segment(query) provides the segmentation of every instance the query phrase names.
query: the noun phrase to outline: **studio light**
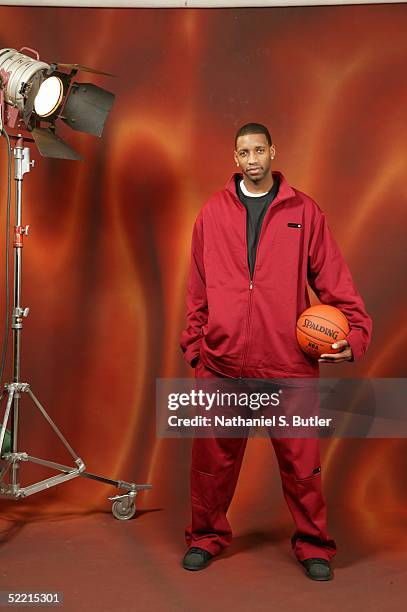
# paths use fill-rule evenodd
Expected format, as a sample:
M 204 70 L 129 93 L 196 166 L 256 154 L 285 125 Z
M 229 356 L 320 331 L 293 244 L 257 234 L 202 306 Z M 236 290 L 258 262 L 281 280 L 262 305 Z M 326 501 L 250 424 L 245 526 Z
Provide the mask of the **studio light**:
M 40 60 L 37 52 L 24 46 L 20 51 L 9 48 L 0 50 L 0 124 L 12 129 L 29 131 L 41 154 L 45 157 L 69 159 L 82 159 L 79 155 L 57 135 L 55 122 L 61 120 L 74 130 L 101 137 L 107 117 L 115 100 L 113 94 L 93 84 L 73 82 L 75 75 L 80 71 L 111 76 L 107 73 L 102 72 L 77 64 L 46 63 Z M 21 52 L 30 52 L 34 57 Z
M 6 219 L 6 242 L 5 265 L 6 306 L 5 329 L 0 367 L 0 402 L 6 400 L 4 415 L 0 422 L 0 498 L 18 500 L 77 477 L 82 477 L 111 485 L 122 492 L 108 499 L 112 502 L 112 513 L 118 520 L 129 520 L 136 513 L 135 498 L 139 491 L 152 488 L 150 484 L 139 484 L 109 478 L 85 471 L 85 464 L 69 443 L 33 392 L 30 384 L 21 380 L 21 346 L 24 319 L 29 315 L 29 308 L 21 303 L 23 243 L 28 234 L 28 226 L 22 223 L 23 185 L 24 176 L 31 171 L 30 147 L 24 145 L 28 142 L 34 142 L 43 156 L 66 159 L 80 159 L 79 155 L 57 135 L 55 124 L 59 119 L 73 129 L 100 137 L 114 100 L 113 94 L 93 84 L 72 82 L 78 71 L 105 74 L 78 64 L 50 64 L 40 61 L 38 53 L 25 47 L 19 51 L 7 48 L 0 50 L 0 134 L 7 140 L 8 169 Z M 26 412 L 20 412 L 20 402 L 30 400 L 40 415 L 49 425 L 72 459 L 71 466 L 30 455 L 21 450 L 19 437 L 20 419 Z M 24 486 L 20 482 L 20 466 L 21 462 L 29 462 L 56 471 L 55 475 Z M 12 164 L 14 160 L 15 219 L 13 244 L 14 258 L 14 302 L 10 310 L 9 266 L 12 177 Z M 12 381 L 2 386 L 3 375 L 6 370 L 7 346 L 11 324 L 13 344 L 12 367 Z M 30 52 L 34 57 L 27 56 L 22 51 Z

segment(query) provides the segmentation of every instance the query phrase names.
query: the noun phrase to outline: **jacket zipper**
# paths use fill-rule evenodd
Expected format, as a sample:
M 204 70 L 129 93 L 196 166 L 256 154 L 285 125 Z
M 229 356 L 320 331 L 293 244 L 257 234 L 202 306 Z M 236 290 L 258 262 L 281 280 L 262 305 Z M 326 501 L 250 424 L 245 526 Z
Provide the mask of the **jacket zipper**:
M 256 251 L 256 256 L 255 263 L 253 271 L 253 277 L 250 276 L 250 270 L 248 266 L 250 283 L 249 284 L 249 296 L 248 311 L 246 323 L 245 340 L 244 344 L 242 361 L 240 371 L 239 380 L 242 380 L 243 376 L 242 376 L 244 368 L 248 350 L 250 325 L 252 306 L 252 298 L 257 264 L 258 258 L 258 254 L 261 242 L 262 237 L 264 233 L 264 227 L 267 216 L 272 206 L 270 206 L 263 220 Z M 247 233 L 245 234 L 246 250 L 246 261 L 248 262 L 247 234 Z M 247 210 L 246 212 L 246 223 L 245 232 L 247 232 Z
M 247 352 L 248 348 L 248 342 L 250 322 L 252 305 L 253 280 L 251 278 L 249 286 L 249 295 L 248 312 L 246 322 L 245 339 L 244 344 L 242 361 L 240 371 L 239 379 L 242 379 L 243 370 L 245 362 Z M 254 273 L 253 276 L 254 279 Z

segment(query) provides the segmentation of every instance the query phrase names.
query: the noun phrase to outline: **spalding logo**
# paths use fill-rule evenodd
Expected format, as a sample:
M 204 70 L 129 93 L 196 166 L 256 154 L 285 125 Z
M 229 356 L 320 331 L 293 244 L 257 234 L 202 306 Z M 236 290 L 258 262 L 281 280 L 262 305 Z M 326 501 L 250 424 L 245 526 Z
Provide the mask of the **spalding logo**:
M 325 326 L 316 323 L 306 318 L 304 320 L 303 327 L 312 329 L 316 331 L 318 331 L 334 339 L 335 340 L 337 339 L 338 331 L 336 330 L 331 329 Z

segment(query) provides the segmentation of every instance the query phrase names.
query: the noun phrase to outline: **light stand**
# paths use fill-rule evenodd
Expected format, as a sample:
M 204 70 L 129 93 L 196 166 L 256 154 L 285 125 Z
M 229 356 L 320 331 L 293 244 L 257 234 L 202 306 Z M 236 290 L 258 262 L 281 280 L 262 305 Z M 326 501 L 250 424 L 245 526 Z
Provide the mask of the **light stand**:
M 11 420 L 11 452 L 3 453 L 2 458 L 6 463 L 0 473 L 0 497 L 15 499 L 23 498 L 79 476 L 97 480 L 127 491 L 127 493 L 108 498 L 113 501 L 112 512 L 116 519 L 125 520 L 134 516 L 136 510 L 135 499 L 138 491 L 152 488 L 147 484 L 139 485 L 122 481 L 114 480 L 85 472 L 85 464 L 72 448 L 32 391 L 29 383 L 20 381 L 21 343 L 24 318 L 28 316 L 29 308 L 21 306 L 22 259 L 23 238 L 28 234 L 28 226 L 22 226 L 22 189 L 24 174 L 28 173 L 33 164 L 30 160 L 30 149 L 24 146 L 24 138 L 19 134 L 13 149 L 16 187 L 15 192 L 16 205 L 15 210 L 14 247 L 14 301 L 12 313 L 13 355 L 13 382 L 5 384 L 0 400 L 7 394 L 7 402 L 0 434 L 0 449 L 2 448 L 8 422 Z M 72 457 L 76 466 L 72 467 L 34 457 L 18 450 L 18 436 L 20 401 L 26 393 Z M 22 461 L 34 463 L 57 470 L 59 474 L 24 487 L 19 486 L 19 468 Z M 4 478 L 10 472 L 9 484 L 4 483 Z
M 4 385 L 4 389 L 0 396 L 0 402 L 7 396 L 5 412 L 0 431 L 0 457 L 5 463 L 0 472 L 0 497 L 17 500 L 57 485 L 77 477 L 84 477 L 114 486 L 126 492 L 109 498 L 112 502 L 112 513 L 116 519 L 125 520 L 132 518 L 136 510 L 135 500 L 139 491 L 152 488 L 149 484 L 138 484 L 107 478 L 86 472 L 83 460 L 78 456 L 46 411 L 32 391 L 29 383 L 20 381 L 21 346 L 23 322 L 28 315 L 29 308 L 21 306 L 22 257 L 23 239 L 28 233 L 28 226 L 22 226 L 22 189 L 24 176 L 35 163 L 30 161 L 30 149 L 23 144 L 33 140 L 19 133 L 11 137 L 16 141 L 13 150 L 15 174 L 15 220 L 13 248 L 14 252 L 14 296 L 12 314 L 13 358 L 13 381 Z M 26 393 L 41 415 L 45 419 L 71 456 L 75 466 L 69 466 L 35 457 L 19 450 L 19 437 L 20 401 L 23 397 Z M 24 487 L 20 486 L 19 473 L 21 462 L 29 462 L 56 470 L 58 474 Z M 108 112 L 111 101 L 105 102 L 107 93 L 93 86 L 91 103 L 94 104 L 95 96 L 102 98 L 99 123 L 95 127 L 91 124 L 85 126 L 89 133 L 96 133 Z M 26 69 L 24 64 L 34 60 L 8 49 L 0 52 L 0 59 L 10 55 L 18 57 L 18 70 Z M 3 88 L 14 73 L 1 71 L 0 63 L 0 107 L 3 103 Z M 2 452 L 9 420 L 11 424 L 11 437 L 10 452 Z M 64 157 L 67 148 L 57 150 L 57 155 L 51 155 L 55 149 L 54 143 L 54 149 L 46 152 L 49 156 Z M 16 123 L 14 108 L 8 107 L 9 121 Z M 19 100 L 12 99 L 13 104 L 18 108 Z M 18 96 L 26 90 L 17 88 Z M 0 112 L 0 131 L 2 128 L 2 112 Z M 78 159 L 75 153 L 69 159 Z M 32 133 L 37 144 L 36 135 Z M 75 64 L 73 72 L 77 71 Z

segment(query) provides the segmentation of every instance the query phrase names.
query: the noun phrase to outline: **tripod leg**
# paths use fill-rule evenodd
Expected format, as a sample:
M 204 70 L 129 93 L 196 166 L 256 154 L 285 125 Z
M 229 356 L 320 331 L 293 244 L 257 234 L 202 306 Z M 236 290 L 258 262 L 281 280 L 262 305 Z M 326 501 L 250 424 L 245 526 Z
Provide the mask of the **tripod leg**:
M 11 447 L 12 453 L 17 453 L 18 449 L 18 440 L 19 418 L 19 411 L 20 393 L 16 392 L 14 395 L 13 408 L 13 412 L 11 428 Z M 10 486 L 12 491 L 17 491 L 19 488 L 19 472 L 20 466 L 18 461 L 13 461 L 11 467 L 11 482 Z
M 66 439 L 52 420 L 47 413 L 39 401 L 28 387 L 27 391 L 32 400 L 45 419 L 49 424 L 55 433 L 64 445 L 75 461 L 80 460 L 79 456 L 75 452 Z

